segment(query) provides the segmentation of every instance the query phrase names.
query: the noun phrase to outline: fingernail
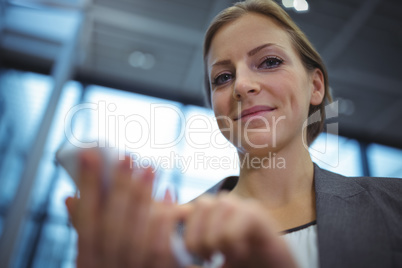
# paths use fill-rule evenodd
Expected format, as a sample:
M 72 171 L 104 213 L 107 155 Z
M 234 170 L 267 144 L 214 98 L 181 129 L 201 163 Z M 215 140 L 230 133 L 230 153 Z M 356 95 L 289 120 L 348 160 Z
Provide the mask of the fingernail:
M 92 167 L 96 166 L 97 161 L 99 161 L 99 156 L 96 151 L 92 150 L 89 149 L 82 152 L 81 152 L 80 156 L 83 167 Z
M 166 189 L 165 192 L 163 200 L 163 202 L 167 204 L 171 204 L 173 203 L 173 199 L 169 189 Z
M 132 173 L 132 178 L 136 180 L 139 180 L 143 178 L 144 171 L 143 169 L 138 167 L 134 167 Z
M 163 197 L 163 202 L 168 204 L 172 204 L 177 202 L 177 199 L 175 193 L 173 192 L 168 188 L 165 190 L 164 199 Z
M 79 156 L 82 167 L 89 167 L 90 163 L 88 162 L 90 162 L 88 156 L 85 152 L 81 152 Z
M 154 176 L 153 169 L 149 167 L 145 169 L 142 169 L 142 173 L 143 171 L 141 178 L 144 182 L 149 183 L 153 183 Z
M 131 170 L 131 164 L 129 160 L 130 159 L 125 158 L 127 159 L 121 160 L 120 160 L 119 164 L 119 168 L 120 168 L 125 171 L 127 171 Z
M 65 200 L 65 205 L 68 206 L 68 204 L 72 198 L 73 197 L 67 197 Z

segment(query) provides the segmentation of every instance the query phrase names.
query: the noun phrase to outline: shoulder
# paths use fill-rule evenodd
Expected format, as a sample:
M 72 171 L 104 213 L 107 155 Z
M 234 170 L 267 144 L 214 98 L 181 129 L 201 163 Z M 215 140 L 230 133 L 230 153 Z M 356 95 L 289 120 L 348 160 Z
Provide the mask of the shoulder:
M 393 247 L 399 251 L 402 250 L 402 234 L 401 230 L 402 214 L 402 179 L 396 178 L 387 178 L 365 177 L 357 177 L 353 179 L 364 189 L 365 189 L 371 200 L 366 206 L 372 206 L 377 208 L 380 216 L 387 227 L 388 233 L 391 237 L 391 241 L 395 241 Z
M 402 200 L 402 179 L 398 178 L 372 177 L 347 177 L 321 168 L 315 165 L 315 173 L 314 177 L 316 186 L 316 191 L 321 192 L 327 192 L 343 196 L 348 196 L 363 192 L 367 192 L 373 195 L 377 195 L 387 197 L 393 199 Z
M 356 197 L 352 199 L 359 203 L 361 208 L 369 206 L 373 206 L 379 208 L 383 215 L 396 223 L 402 221 L 402 179 L 396 178 L 370 177 L 348 177 L 322 169 L 317 166 L 315 167 L 316 193 L 319 194 L 327 194 L 339 197 L 350 202 L 353 200 L 349 197 Z
M 369 195 L 374 204 L 379 208 L 380 208 L 383 214 L 394 219 L 395 223 L 399 225 L 402 220 L 402 179 L 396 178 L 389 178 L 367 177 L 357 177 L 353 178 Z
M 357 177 L 353 179 L 370 195 L 373 201 L 384 213 L 389 214 L 393 214 L 398 215 L 397 219 L 402 220 L 402 179 L 396 178 L 388 178 L 366 177 Z
M 398 178 L 376 177 L 354 177 L 353 179 L 362 187 L 368 191 L 370 192 L 379 193 L 386 193 L 389 195 L 401 198 L 402 190 L 402 179 Z

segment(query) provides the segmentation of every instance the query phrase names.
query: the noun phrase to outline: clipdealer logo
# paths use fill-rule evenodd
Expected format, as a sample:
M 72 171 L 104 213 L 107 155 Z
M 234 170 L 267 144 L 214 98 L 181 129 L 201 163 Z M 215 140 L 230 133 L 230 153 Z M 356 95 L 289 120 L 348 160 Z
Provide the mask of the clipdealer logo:
M 247 134 L 255 132 L 265 132 L 271 134 L 271 147 L 276 147 L 277 124 L 287 118 L 283 116 L 272 116 L 271 124 L 264 116 L 254 118 L 265 124 L 265 128 L 259 129 L 248 129 L 250 122 L 246 122 L 244 129 L 234 127 L 231 118 L 213 117 L 200 114 L 186 117 L 180 108 L 174 105 L 154 103 L 150 104 L 148 117 L 134 113 L 126 115 L 117 113 L 117 104 L 100 101 L 96 103 L 85 103 L 77 105 L 70 109 L 65 118 L 64 127 L 65 134 L 71 145 L 80 148 L 116 148 L 119 153 L 119 159 L 123 159 L 127 152 L 134 151 L 146 146 L 153 149 L 169 149 L 174 151 L 176 146 L 185 138 L 186 145 L 194 149 L 224 149 L 231 146 L 230 142 L 224 139 L 221 132 L 232 131 L 226 136 L 228 140 L 236 140 L 239 144 L 241 135 L 239 131 L 243 131 L 244 142 L 252 148 L 262 148 L 269 147 L 268 143 L 262 145 L 253 143 Z M 171 168 L 175 165 L 181 170 L 187 170 L 192 160 L 194 167 L 201 166 L 214 169 L 218 167 L 225 168 L 228 162 L 236 162 L 241 167 L 286 168 L 285 159 L 280 159 L 275 154 L 267 155 L 262 161 L 247 155 L 240 160 L 235 156 L 230 156 L 231 161 L 220 155 L 220 159 L 199 154 L 193 155 L 191 159 L 181 157 L 177 154 L 170 154 L 158 159 L 150 156 L 141 156 L 137 153 L 133 155 L 132 159 L 143 159 L 142 163 L 150 162 L 155 166 L 167 167 Z M 327 132 L 335 135 L 327 136 L 324 145 L 319 148 L 311 147 L 304 143 L 305 148 L 310 151 L 310 155 L 315 160 L 337 168 L 339 163 L 338 123 L 326 123 Z M 81 113 L 89 113 L 95 114 L 97 121 L 97 136 L 90 140 L 80 139 L 73 130 L 73 122 L 75 117 Z M 158 141 L 157 134 L 157 116 L 165 113 L 170 113 L 178 118 L 179 123 L 176 127 L 179 131 L 173 139 L 168 141 Z M 325 107 L 325 120 L 338 117 L 338 100 Z M 303 128 L 320 121 L 322 116 L 318 110 L 304 122 Z M 217 129 L 212 128 L 218 120 L 224 120 L 228 122 L 227 128 Z M 209 137 L 208 141 L 197 140 L 197 135 L 205 135 Z M 197 122 L 202 122 L 204 127 L 200 128 Z M 202 158 L 203 162 L 198 161 Z M 100 137 L 104 137 L 103 141 Z
M 326 140 L 319 146 L 312 146 L 308 146 L 304 140 L 303 142 L 305 148 L 309 151 L 313 161 L 321 162 L 322 163 L 335 168 L 339 166 L 340 160 L 339 132 L 339 122 L 332 122 L 339 117 L 339 101 L 335 101 L 325 106 L 325 119 L 327 122 L 325 126 L 326 132 L 323 136 Z M 321 114 L 320 109 L 310 116 L 304 123 L 303 128 L 307 128 L 308 126 L 321 121 Z

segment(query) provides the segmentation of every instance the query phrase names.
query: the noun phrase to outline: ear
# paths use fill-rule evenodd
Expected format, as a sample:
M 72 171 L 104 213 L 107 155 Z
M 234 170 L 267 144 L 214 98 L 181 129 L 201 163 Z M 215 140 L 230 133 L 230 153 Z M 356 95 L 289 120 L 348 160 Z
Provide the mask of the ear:
M 322 103 L 325 93 L 325 87 L 324 76 L 321 70 L 317 68 L 312 72 L 311 76 L 312 82 L 312 88 L 311 95 L 310 104 L 314 105 L 318 105 Z

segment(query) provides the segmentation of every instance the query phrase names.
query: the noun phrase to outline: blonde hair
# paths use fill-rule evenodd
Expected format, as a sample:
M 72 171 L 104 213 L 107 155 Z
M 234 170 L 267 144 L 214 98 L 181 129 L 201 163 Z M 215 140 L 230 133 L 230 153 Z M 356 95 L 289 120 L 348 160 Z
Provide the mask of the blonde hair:
M 321 57 L 305 35 L 289 16 L 278 4 L 271 0 L 247 0 L 245 1 L 236 3 L 232 6 L 225 9 L 214 18 L 206 32 L 204 40 L 204 48 L 203 52 L 204 62 L 204 81 L 208 104 L 211 105 L 211 94 L 210 83 L 207 68 L 207 58 L 213 38 L 219 29 L 225 25 L 236 20 L 246 14 L 251 13 L 256 13 L 264 15 L 277 21 L 289 35 L 291 41 L 306 69 L 311 71 L 317 68 L 323 73 L 324 79 L 325 93 L 322 103 L 318 105 L 310 105 L 309 110 L 309 116 L 320 110 L 321 121 L 315 123 L 309 124 L 307 128 L 307 142 L 309 146 L 323 129 L 325 116 L 325 103 L 333 101 L 329 89 L 328 76 L 326 68 Z

